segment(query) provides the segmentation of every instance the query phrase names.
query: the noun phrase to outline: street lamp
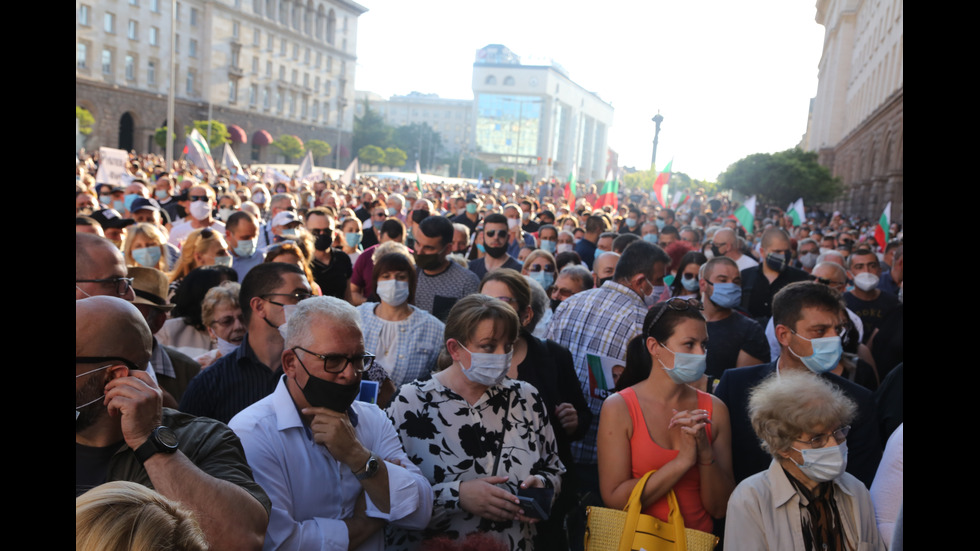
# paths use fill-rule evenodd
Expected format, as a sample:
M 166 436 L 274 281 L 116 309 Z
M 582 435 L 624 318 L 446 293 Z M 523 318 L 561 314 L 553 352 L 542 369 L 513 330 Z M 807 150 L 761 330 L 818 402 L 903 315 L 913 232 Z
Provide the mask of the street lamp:
M 336 161 L 335 165 L 337 169 L 341 169 L 340 160 L 340 151 L 342 135 L 343 111 L 347 103 L 345 98 L 341 97 L 338 100 L 337 134 Z
M 651 119 L 655 124 L 655 135 L 653 141 L 652 160 L 651 165 L 651 169 L 655 168 L 656 162 L 657 149 L 660 127 L 664 117 L 659 112 Z

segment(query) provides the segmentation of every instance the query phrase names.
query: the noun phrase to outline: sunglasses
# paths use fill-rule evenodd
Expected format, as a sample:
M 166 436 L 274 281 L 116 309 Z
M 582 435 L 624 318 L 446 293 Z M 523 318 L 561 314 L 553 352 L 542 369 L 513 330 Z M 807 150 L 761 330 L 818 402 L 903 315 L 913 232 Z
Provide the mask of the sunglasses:
M 508 230 L 485 230 L 485 237 L 493 238 L 499 235 L 499 236 L 503 237 L 507 235 Z

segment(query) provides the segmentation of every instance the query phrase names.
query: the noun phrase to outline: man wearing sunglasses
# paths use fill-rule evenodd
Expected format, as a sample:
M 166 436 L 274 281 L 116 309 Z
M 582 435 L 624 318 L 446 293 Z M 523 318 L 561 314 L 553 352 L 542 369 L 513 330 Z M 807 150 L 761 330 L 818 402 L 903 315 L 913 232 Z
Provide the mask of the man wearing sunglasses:
M 373 366 L 374 356 L 366 352 L 356 310 L 346 302 L 332 297 L 316 297 L 299 304 L 290 319 L 281 358 L 284 374 L 280 377 L 273 393 L 237 414 L 229 425 L 240 437 L 257 482 L 267 489 L 275 510 L 266 532 L 266 548 L 384 550 L 384 527 L 389 524 L 414 531 L 426 527 L 431 517 L 433 494 L 431 486 L 405 452 L 390 421 L 376 405 L 357 401 L 362 374 Z
M 123 480 L 146 485 L 193 511 L 210 545 L 216 549 L 259 549 L 262 545 L 271 507 L 269 498 L 252 477 L 237 437 L 225 426 L 210 419 L 196 418 L 162 406 L 160 389 L 145 371 L 151 352 L 150 329 L 135 306 L 117 297 L 97 296 L 76 302 L 76 496 L 105 482 Z
M 481 279 L 488 272 L 501 268 L 509 268 L 520 271 L 522 267 L 521 263 L 508 253 L 508 245 L 510 238 L 510 233 L 506 216 L 499 213 L 493 213 L 486 216 L 484 220 L 484 247 L 487 255 L 470 262 L 469 269 Z
M 210 186 L 205 184 L 195 184 L 187 190 L 188 205 L 187 209 L 188 215 L 180 222 L 174 224 L 170 232 L 169 242 L 175 246 L 180 247 L 189 234 L 198 229 L 210 228 L 225 236 L 225 225 L 213 218 L 213 211 L 216 203 L 214 193 Z
M 180 403 L 180 410 L 195 415 L 208 417 L 226 423 L 241 410 L 271 393 L 275 388 L 282 373 L 281 360 L 283 341 L 280 329 L 286 322 L 286 312 L 311 295 L 311 287 L 302 270 L 294 264 L 278 263 L 264 263 L 253 267 L 243 279 L 239 299 L 248 332 L 242 344 L 231 353 L 224 355 L 190 382 Z

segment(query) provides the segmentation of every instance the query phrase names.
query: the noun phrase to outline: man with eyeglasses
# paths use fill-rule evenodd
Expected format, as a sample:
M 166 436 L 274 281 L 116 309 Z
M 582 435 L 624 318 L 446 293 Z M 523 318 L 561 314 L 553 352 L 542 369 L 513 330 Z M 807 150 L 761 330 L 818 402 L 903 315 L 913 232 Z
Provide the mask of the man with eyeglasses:
M 485 274 L 500 268 L 509 268 L 520 271 L 522 267 L 521 263 L 508 253 L 508 244 L 510 240 L 510 232 L 506 215 L 498 213 L 493 213 L 486 216 L 484 220 L 484 248 L 487 256 L 470 261 L 469 269 L 478 276 L 481 280 Z
M 433 494 L 431 486 L 405 452 L 390 421 L 376 405 L 357 401 L 362 374 L 372 366 L 374 355 L 367 354 L 356 311 L 351 305 L 333 297 L 316 297 L 298 304 L 289 322 L 281 361 L 284 372 L 272 393 L 235 416 L 229 426 L 238 434 L 257 482 L 268 490 L 274 511 L 266 533 L 266 548 L 384 550 L 384 527 L 389 524 L 413 531 L 426 527 L 431 517 Z
M 872 393 L 868 389 L 830 372 L 838 366 L 842 353 L 841 295 L 829 286 L 813 282 L 797 282 L 786 286 L 775 295 L 772 306 L 773 320 L 780 351 L 778 358 L 767 364 L 731 369 L 724 372 L 714 393 L 728 406 L 731 420 L 733 469 L 736 483 L 769 467 L 772 457 L 761 448 L 749 419 L 748 404 L 751 389 L 766 378 L 788 370 L 806 372 L 823 377 L 834 384 L 858 405 L 857 415 L 848 438 L 848 458 L 846 470 L 867 485 L 872 483 L 882 453 Z
M 286 324 L 286 313 L 301 301 L 311 296 L 311 288 L 302 269 L 293 264 L 279 263 L 263 263 L 251 269 L 242 282 L 239 301 L 247 327 L 247 333 L 243 342 L 234 352 L 224 355 L 191 381 L 180 403 L 180 410 L 195 415 L 208 417 L 227 423 L 236 413 L 273 392 L 282 372 L 281 357 L 284 343 L 280 327 Z
M 76 300 L 99 295 L 115 296 L 131 302 L 135 297 L 123 255 L 119 249 L 106 239 L 93 234 L 75 232 L 76 254 Z
M 205 184 L 194 184 L 187 190 L 188 204 L 188 216 L 181 221 L 173 225 L 170 231 L 169 243 L 180 248 L 189 234 L 198 229 L 210 228 L 225 236 L 225 224 L 214 219 L 213 214 L 215 203 L 214 193 L 210 186 Z
M 225 426 L 212 420 L 197 418 L 162 406 L 159 387 L 145 370 L 151 355 L 151 333 L 140 312 L 130 303 L 115 297 L 99 296 L 76 301 L 76 496 L 106 482 L 121 480 L 143 484 L 193 511 L 208 542 L 214 549 L 261 549 L 271 507 L 270 499 L 253 478 L 237 437 Z

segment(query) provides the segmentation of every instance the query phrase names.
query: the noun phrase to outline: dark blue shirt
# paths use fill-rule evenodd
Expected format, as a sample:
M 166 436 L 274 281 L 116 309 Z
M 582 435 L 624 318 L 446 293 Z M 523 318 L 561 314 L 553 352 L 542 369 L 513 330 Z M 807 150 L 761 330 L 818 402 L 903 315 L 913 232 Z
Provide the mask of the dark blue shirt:
M 578 253 L 582 260 L 588 267 L 591 271 L 597 247 L 597 244 L 588 240 L 583 237 L 574 247 L 575 252 Z
M 275 371 L 259 361 L 249 344 L 249 336 L 246 334 L 243 344 L 229 354 L 220 358 L 212 365 L 201 372 L 191 380 L 182 398 L 179 409 L 183 412 L 200 417 L 208 417 L 227 424 L 237 413 L 273 392 L 282 373 L 281 367 Z

